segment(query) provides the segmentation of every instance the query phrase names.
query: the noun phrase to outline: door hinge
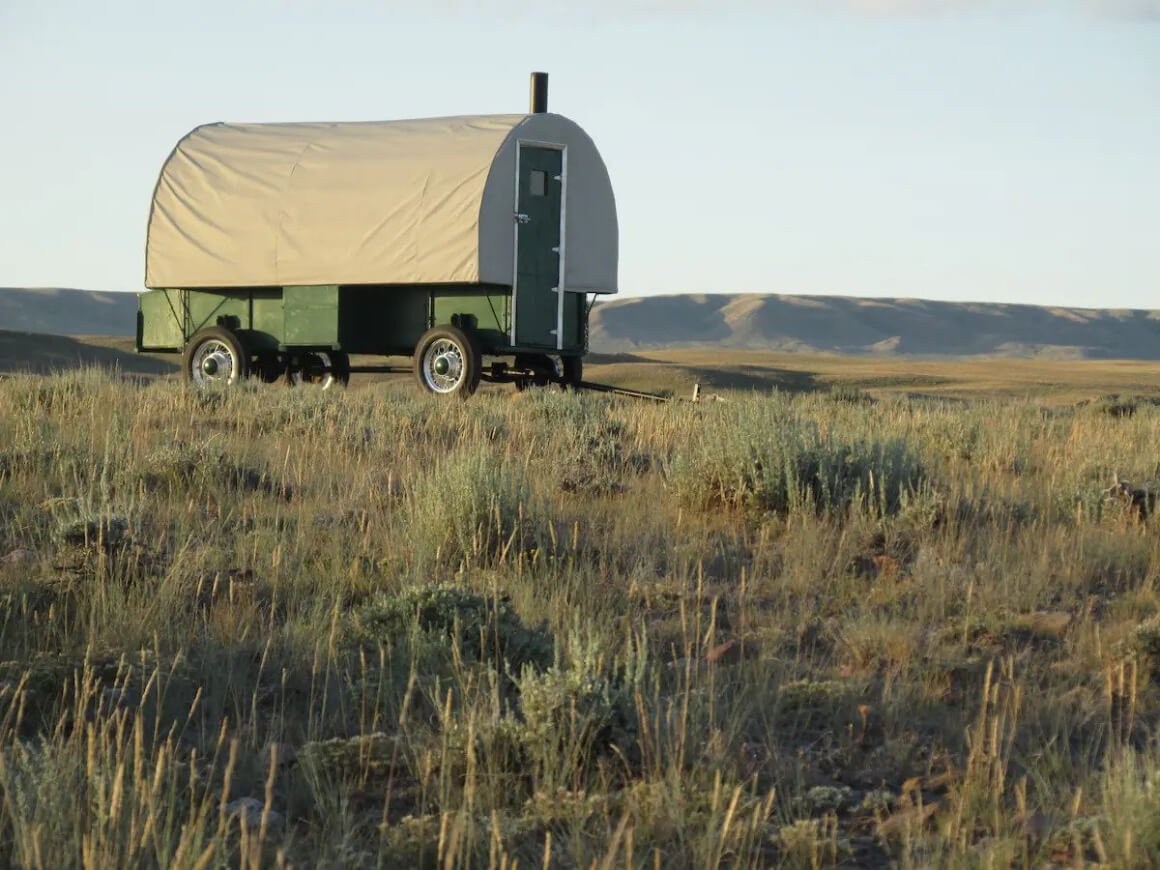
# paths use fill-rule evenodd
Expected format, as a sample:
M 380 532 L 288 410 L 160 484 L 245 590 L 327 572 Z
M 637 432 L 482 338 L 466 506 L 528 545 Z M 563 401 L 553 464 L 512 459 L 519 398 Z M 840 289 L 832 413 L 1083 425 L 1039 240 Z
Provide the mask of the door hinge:
M 558 293 L 560 288 L 557 286 L 555 286 L 551 288 L 551 292 L 556 293 Z
M 561 247 L 557 246 L 556 247 L 552 247 L 552 252 L 556 253 L 560 253 L 560 248 Z
M 530 217 L 525 213 L 516 213 L 514 216 L 515 221 L 521 224 L 526 224 L 530 223 Z
M 549 331 L 549 334 L 553 335 L 557 335 L 558 334 L 558 330 L 557 329 L 553 329 Z

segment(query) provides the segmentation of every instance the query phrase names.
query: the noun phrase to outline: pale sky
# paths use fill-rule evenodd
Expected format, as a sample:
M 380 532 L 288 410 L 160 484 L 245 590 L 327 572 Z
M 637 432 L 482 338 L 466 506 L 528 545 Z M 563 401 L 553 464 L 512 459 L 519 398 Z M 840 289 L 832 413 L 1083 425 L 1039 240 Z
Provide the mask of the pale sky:
M 141 291 L 145 223 L 157 171 L 177 140 L 195 125 L 212 121 L 364 120 L 524 111 L 530 70 L 551 72 L 550 108 L 582 124 L 602 151 L 616 191 L 621 231 L 620 285 L 624 294 L 745 291 L 1006 301 L 1100 307 L 1160 308 L 1160 0 L 523 0 L 273 2 L 269 0 L 0 0 L 0 286 L 56 286 Z

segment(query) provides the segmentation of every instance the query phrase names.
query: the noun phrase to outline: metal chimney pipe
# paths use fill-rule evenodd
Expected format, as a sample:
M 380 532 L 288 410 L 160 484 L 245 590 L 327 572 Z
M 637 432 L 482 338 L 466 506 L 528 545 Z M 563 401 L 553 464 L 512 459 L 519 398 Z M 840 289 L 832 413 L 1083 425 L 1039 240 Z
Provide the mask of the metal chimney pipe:
M 531 76 L 530 89 L 530 113 L 535 114 L 548 113 L 548 72 L 533 72 Z

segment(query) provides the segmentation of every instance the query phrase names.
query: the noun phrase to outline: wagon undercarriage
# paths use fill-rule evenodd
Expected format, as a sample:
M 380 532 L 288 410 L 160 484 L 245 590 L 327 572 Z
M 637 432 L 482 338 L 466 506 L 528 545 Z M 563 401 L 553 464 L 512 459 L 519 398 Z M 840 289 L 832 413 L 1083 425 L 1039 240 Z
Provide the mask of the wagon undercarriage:
M 558 340 L 556 330 L 543 330 L 539 347 L 513 344 L 514 311 L 511 288 L 466 286 L 414 287 L 331 287 L 306 287 L 151 291 L 141 296 L 136 346 L 143 351 L 182 353 L 184 374 L 197 386 L 230 383 L 249 378 L 269 383 L 312 384 L 326 387 L 347 382 L 351 374 L 413 371 L 420 387 L 437 394 L 469 396 L 482 381 L 526 386 L 579 383 L 587 340 L 587 320 L 591 303 L 583 294 L 566 293 L 561 320 L 565 328 Z M 351 363 L 351 356 L 412 356 L 412 365 Z

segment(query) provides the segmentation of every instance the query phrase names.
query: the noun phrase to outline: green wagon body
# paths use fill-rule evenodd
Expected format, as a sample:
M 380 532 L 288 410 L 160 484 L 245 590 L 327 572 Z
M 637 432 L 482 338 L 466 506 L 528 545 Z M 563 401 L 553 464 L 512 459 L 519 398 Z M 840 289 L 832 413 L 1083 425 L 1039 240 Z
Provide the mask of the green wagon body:
M 389 287 L 375 285 L 152 290 L 139 295 L 137 350 L 148 353 L 180 352 L 194 335 L 210 326 L 224 326 L 238 333 L 248 348 L 256 353 L 295 350 L 330 350 L 363 355 L 410 356 L 425 331 L 439 324 L 462 326 L 476 338 L 480 352 L 488 356 L 527 354 L 574 356 L 587 352 L 587 320 L 590 303 L 586 294 L 568 293 L 564 298 L 563 339 L 558 348 L 554 342 L 516 344 L 512 340 L 512 288 L 496 285 L 464 285 Z
M 436 367 L 478 379 L 481 371 L 496 380 L 579 378 L 579 359 L 587 351 L 587 320 L 593 294 L 616 292 L 617 236 L 615 204 L 606 169 L 592 142 L 578 126 L 560 115 L 538 114 L 342 124 L 215 124 L 197 128 L 179 143 L 162 170 L 152 202 L 146 251 L 146 292 L 140 296 L 136 347 L 147 352 L 185 352 L 187 373 L 195 380 L 224 363 L 231 378 L 259 371 L 268 380 L 322 365 L 349 368 L 348 355 L 415 355 L 420 384 L 429 385 Z M 437 391 L 469 394 L 474 384 Z M 427 339 L 439 329 L 444 342 L 433 347 Z M 427 382 L 421 371 L 427 351 Z

